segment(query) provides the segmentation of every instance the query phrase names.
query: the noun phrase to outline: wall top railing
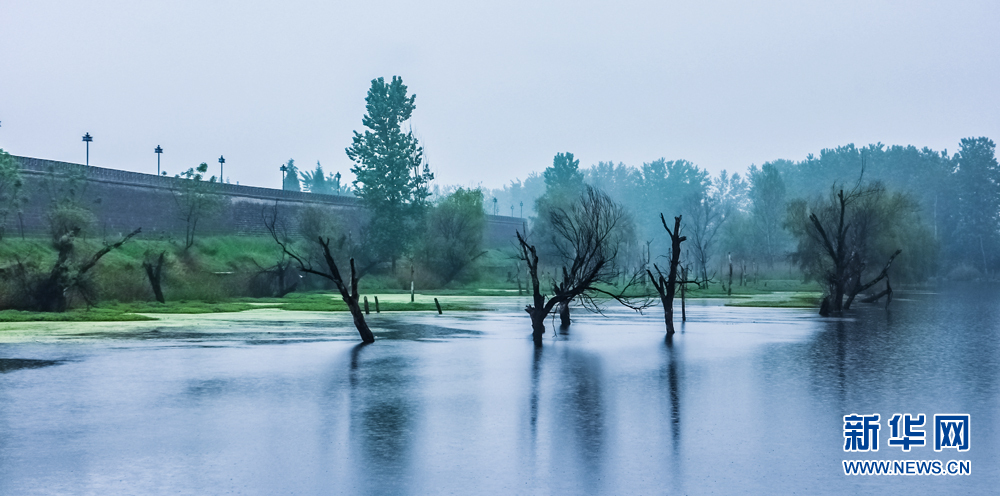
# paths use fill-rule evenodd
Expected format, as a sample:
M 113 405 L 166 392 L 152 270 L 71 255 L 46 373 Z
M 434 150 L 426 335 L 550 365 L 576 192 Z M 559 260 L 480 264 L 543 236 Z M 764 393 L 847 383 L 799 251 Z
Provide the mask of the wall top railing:
M 85 167 L 87 180 L 121 184 L 167 190 L 176 190 L 179 182 L 186 179 L 91 166 L 29 157 L 12 156 L 19 162 L 21 168 L 28 174 L 37 175 L 47 174 L 51 171 L 61 174 L 76 168 Z M 327 195 L 223 183 L 212 183 L 217 192 L 224 195 L 268 199 L 330 204 L 359 207 L 361 202 L 356 197 L 350 196 Z

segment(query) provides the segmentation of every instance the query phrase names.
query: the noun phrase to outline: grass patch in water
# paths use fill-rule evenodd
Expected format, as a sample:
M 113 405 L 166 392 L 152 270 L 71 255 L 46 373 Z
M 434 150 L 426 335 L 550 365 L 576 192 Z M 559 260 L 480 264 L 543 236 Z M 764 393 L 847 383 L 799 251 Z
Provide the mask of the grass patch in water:
M 728 302 L 725 306 L 742 307 L 785 308 L 818 308 L 822 297 L 822 293 L 816 292 L 774 292 L 774 293 L 755 295 L 748 298 L 733 302 Z
M 216 313 L 239 312 L 255 308 L 261 308 L 261 305 L 254 305 L 247 302 L 237 301 L 215 302 L 191 301 L 168 301 L 167 303 L 147 302 L 109 303 L 101 307 L 124 312 L 139 313 L 166 314 L 199 314 Z
M 92 308 L 88 310 L 82 309 L 58 313 L 52 312 L 36 312 L 13 310 L 6 310 L 0 311 L 0 322 L 109 322 L 158 320 L 150 317 L 116 309 L 100 308 Z

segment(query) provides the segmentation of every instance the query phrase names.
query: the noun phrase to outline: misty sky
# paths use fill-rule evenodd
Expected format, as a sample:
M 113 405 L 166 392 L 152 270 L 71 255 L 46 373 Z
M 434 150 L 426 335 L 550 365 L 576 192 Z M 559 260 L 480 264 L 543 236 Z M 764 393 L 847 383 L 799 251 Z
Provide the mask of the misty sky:
M 737 170 L 778 158 L 801 159 L 824 148 L 850 143 L 911 144 L 955 151 L 961 138 L 971 136 L 1000 137 L 1000 1 L 744 2 L 740 1 L 640 2 L 342 2 L 176 1 L 172 2 L 0 0 L 0 147 L 17 155 L 84 162 L 83 133 L 92 133 L 91 165 L 155 173 L 155 145 L 164 147 L 163 167 L 173 175 L 206 160 L 218 174 L 218 156 L 226 156 L 226 175 L 232 182 L 280 188 L 279 166 L 290 157 L 305 170 L 320 160 L 327 171 L 348 174 L 350 163 L 344 152 L 361 123 L 366 92 L 373 77 L 399 75 L 417 97 L 412 127 L 440 184 L 497 186 L 550 165 L 555 152 L 571 151 L 586 165 L 608 160 L 637 166 L 660 157 L 688 159 L 712 171 Z

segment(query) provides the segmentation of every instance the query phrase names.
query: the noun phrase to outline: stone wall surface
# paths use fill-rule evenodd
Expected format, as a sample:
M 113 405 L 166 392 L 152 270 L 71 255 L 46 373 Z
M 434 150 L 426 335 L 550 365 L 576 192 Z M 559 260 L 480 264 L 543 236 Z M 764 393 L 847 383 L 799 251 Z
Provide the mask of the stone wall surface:
M 145 237 L 184 237 L 186 222 L 181 216 L 177 198 L 178 185 L 182 179 L 26 157 L 14 157 L 21 165 L 28 201 L 21 218 L 9 218 L 7 233 L 14 234 L 21 232 L 33 236 L 48 234 L 48 225 L 45 216 L 53 194 L 52 184 L 59 181 L 71 170 L 85 170 L 86 183 L 80 196 L 98 219 L 93 236 L 113 238 L 141 227 Z M 314 207 L 319 208 L 338 218 L 343 225 L 356 226 L 364 214 L 359 200 L 354 197 L 325 195 L 230 184 L 211 184 L 212 191 L 226 199 L 220 212 L 203 217 L 197 225 L 197 235 L 267 235 L 263 218 L 277 208 L 279 217 L 291 229 L 295 229 L 294 222 L 303 208 Z M 484 238 L 488 246 L 506 247 L 513 238 L 515 229 L 523 229 L 523 218 L 487 215 L 487 230 Z

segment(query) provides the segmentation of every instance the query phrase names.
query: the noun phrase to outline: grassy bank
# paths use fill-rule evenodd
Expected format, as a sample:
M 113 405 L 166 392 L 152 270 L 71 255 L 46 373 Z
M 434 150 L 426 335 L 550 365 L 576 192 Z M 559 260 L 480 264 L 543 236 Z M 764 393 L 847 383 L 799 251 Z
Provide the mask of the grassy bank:
M 99 304 L 88 309 L 79 294 L 71 298 L 71 310 L 60 315 L 7 310 L 0 311 L 0 322 L 57 321 L 123 321 L 152 319 L 158 314 L 201 314 L 244 311 L 256 308 L 269 308 L 288 311 L 346 311 L 346 307 L 327 280 L 311 275 L 288 277 L 299 282 L 296 291 L 281 298 L 272 297 L 276 284 L 276 273 L 268 271 L 281 259 L 279 249 L 270 238 L 226 236 L 202 237 L 187 251 L 179 240 L 163 236 L 139 238 L 106 255 L 88 275 L 88 287 Z M 398 262 L 396 274 L 367 275 L 361 281 L 361 292 L 369 296 L 369 311 L 376 312 L 375 297 L 380 298 L 378 311 L 435 311 L 434 296 L 439 298 L 444 311 L 472 311 L 485 309 L 482 297 L 502 298 L 519 295 L 519 285 L 527 293 L 527 282 L 519 261 L 503 250 L 491 249 L 456 280 L 442 287 L 430 288 L 430 279 L 417 264 L 414 277 L 419 294 L 415 302 L 409 302 L 410 267 L 407 261 Z M 725 298 L 740 299 L 729 304 L 738 306 L 813 307 L 818 305 L 818 286 L 791 279 L 774 279 L 733 286 L 731 296 L 718 282 L 703 289 L 688 287 L 688 298 Z M 57 257 L 49 239 L 42 238 L 22 240 L 8 237 L 0 245 L 0 309 L 13 307 L 21 288 L 16 274 L 21 266 L 38 275 L 46 274 Z M 167 303 L 156 303 L 142 263 L 154 260 L 164 252 L 163 290 Z M 75 252 L 82 261 L 104 246 L 103 241 L 91 238 L 79 240 Z M 653 288 L 634 287 L 636 297 Z

